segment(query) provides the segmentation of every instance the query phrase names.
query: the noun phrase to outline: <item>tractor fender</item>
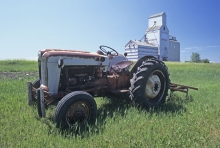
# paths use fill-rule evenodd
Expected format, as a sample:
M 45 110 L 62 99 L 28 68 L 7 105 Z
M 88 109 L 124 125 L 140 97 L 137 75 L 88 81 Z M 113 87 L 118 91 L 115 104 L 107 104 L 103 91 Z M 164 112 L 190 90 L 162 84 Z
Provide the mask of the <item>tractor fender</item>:
M 145 56 L 141 58 L 136 62 L 136 63 L 131 70 L 131 74 L 132 74 L 137 71 L 137 69 L 142 63 L 142 62 L 147 60 L 148 59 L 157 59 L 153 56 Z

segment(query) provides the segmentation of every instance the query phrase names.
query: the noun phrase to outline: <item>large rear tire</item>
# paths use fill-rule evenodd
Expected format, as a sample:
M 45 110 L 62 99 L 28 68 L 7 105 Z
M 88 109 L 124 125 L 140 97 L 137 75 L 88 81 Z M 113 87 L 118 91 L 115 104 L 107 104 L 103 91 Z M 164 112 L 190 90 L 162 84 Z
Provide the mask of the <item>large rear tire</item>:
M 133 74 L 133 78 L 130 80 L 131 84 L 131 87 L 129 88 L 130 92 L 130 97 L 132 101 L 136 104 L 145 108 L 156 108 L 163 104 L 164 104 L 168 92 L 169 86 L 169 78 L 168 69 L 164 63 L 160 61 L 153 59 L 146 61 L 142 63 L 142 65 L 137 68 L 137 72 Z
M 85 92 L 81 91 L 76 91 L 67 95 L 60 100 L 56 108 L 55 113 L 55 117 L 56 127 L 64 129 L 72 127 L 76 125 L 82 125 L 86 123 L 92 124 L 96 122 L 97 107 L 96 103 L 93 97 L 89 94 Z

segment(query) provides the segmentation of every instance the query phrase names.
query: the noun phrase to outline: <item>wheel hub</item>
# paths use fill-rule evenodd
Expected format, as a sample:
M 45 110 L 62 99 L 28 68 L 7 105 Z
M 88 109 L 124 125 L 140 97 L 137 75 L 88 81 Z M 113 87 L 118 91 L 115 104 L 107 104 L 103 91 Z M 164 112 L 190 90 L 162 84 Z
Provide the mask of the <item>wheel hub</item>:
M 156 75 L 151 75 L 148 79 L 146 84 L 145 93 L 146 97 L 150 99 L 154 99 L 159 93 L 161 89 L 161 83 L 160 78 Z
M 71 125 L 76 124 L 74 123 L 79 123 L 81 124 L 87 120 L 90 114 L 89 107 L 83 102 L 77 102 L 75 103 L 71 106 L 67 112 L 66 116 L 68 124 Z

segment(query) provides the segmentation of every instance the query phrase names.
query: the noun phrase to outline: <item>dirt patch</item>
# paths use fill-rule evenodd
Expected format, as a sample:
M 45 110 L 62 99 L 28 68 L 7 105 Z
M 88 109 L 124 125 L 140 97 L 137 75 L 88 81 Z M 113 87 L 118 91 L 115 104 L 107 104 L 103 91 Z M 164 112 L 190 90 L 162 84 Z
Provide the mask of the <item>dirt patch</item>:
M 38 72 L 0 72 L 0 80 L 5 78 L 14 79 L 20 79 L 26 77 L 24 78 L 34 77 L 38 77 Z

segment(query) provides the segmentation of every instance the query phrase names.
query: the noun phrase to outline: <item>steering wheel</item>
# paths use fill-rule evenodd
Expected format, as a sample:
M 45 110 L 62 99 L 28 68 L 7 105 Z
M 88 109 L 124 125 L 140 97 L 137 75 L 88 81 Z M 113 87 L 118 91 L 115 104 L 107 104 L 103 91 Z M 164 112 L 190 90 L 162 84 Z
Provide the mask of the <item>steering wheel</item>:
M 111 54 L 112 55 L 118 56 L 118 52 L 112 48 L 104 45 L 102 45 L 99 47 L 101 51 L 105 53 L 107 55 Z M 109 51 L 108 51 L 104 48 L 107 48 L 111 50 Z

